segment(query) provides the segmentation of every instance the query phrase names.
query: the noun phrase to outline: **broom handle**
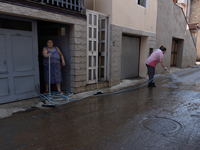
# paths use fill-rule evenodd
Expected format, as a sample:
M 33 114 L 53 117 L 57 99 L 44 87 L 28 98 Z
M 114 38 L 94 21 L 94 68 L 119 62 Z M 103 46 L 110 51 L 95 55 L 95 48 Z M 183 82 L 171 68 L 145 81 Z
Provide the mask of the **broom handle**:
M 50 72 L 50 56 L 49 59 L 49 98 L 51 94 L 51 88 L 50 77 L 51 79 Z

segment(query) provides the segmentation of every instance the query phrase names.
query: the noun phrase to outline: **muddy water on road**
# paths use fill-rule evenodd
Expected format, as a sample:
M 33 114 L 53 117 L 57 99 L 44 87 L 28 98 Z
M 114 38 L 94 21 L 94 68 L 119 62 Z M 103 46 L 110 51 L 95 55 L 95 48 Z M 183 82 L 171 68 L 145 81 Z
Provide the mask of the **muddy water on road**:
M 1 149 L 9 150 L 14 149 L 30 150 L 34 149 L 41 150 L 47 150 L 51 149 L 66 150 L 99 150 L 103 149 L 108 150 L 128 149 L 133 150 L 154 149 L 196 149 L 200 147 L 199 139 L 200 135 L 199 124 L 200 126 L 200 103 L 199 84 L 191 84 L 185 85 L 184 83 L 175 81 L 168 75 L 163 75 L 155 80 L 157 87 L 155 88 L 149 88 L 146 86 L 136 90 L 133 90 L 112 95 L 96 97 L 91 97 L 81 101 L 75 102 L 71 102 L 65 105 L 53 109 L 39 110 L 15 114 L 14 116 L 0 120 L 0 145 Z M 145 128 L 141 122 L 142 120 L 152 118 L 170 119 L 168 122 L 167 120 L 161 121 L 146 121 Z M 161 132 L 162 129 L 173 131 L 172 128 L 176 128 L 176 123 L 173 122 L 178 122 L 182 129 L 172 132 Z M 156 132 L 158 128 L 160 132 Z M 190 82 L 194 83 L 195 81 Z

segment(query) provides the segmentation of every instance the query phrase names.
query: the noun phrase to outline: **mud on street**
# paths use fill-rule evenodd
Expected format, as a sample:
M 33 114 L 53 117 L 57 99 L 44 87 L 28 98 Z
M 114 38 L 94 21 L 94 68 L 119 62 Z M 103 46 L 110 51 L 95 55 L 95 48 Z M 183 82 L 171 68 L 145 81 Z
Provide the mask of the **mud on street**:
M 148 150 L 198 150 L 200 146 L 200 95 L 200 68 L 191 68 L 175 74 L 182 80 L 173 79 L 171 75 L 166 73 L 161 75 L 155 80 L 157 88 L 149 88 L 147 85 L 141 88 L 107 96 L 92 97 L 76 102 L 71 102 L 65 105 L 54 108 L 49 108 L 45 110 L 41 110 L 37 109 L 33 111 L 26 112 L 22 112 L 15 114 L 11 117 L 0 120 L 0 149 L 5 150 L 59 150 Z M 135 86 L 139 86 L 144 83 Z

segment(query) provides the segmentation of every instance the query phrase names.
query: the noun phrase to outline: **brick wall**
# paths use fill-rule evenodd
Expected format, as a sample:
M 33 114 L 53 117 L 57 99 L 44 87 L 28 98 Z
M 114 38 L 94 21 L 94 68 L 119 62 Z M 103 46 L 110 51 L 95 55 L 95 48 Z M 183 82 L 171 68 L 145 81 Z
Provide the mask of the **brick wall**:
M 85 90 L 80 90 L 80 87 L 82 87 L 86 86 L 86 65 L 87 67 L 86 60 L 86 22 L 81 22 L 83 23 L 72 25 L 70 27 L 70 78 L 71 78 L 70 82 L 71 86 L 71 90 L 76 93 L 84 91 Z M 76 89 L 79 88 L 79 90 Z

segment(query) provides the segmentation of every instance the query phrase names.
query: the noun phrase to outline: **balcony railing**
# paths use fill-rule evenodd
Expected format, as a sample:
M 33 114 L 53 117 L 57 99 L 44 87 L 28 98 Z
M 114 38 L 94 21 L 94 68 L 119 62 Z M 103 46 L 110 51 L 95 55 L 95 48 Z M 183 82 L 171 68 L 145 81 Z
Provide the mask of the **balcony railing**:
M 85 13 L 84 2 L 84 0 L 28 0 L 31 1 L 37 2 L 39 3 L 48 5 L 55 6 L 57 7 L 66 9 L 74 11 L 81 13 Z

